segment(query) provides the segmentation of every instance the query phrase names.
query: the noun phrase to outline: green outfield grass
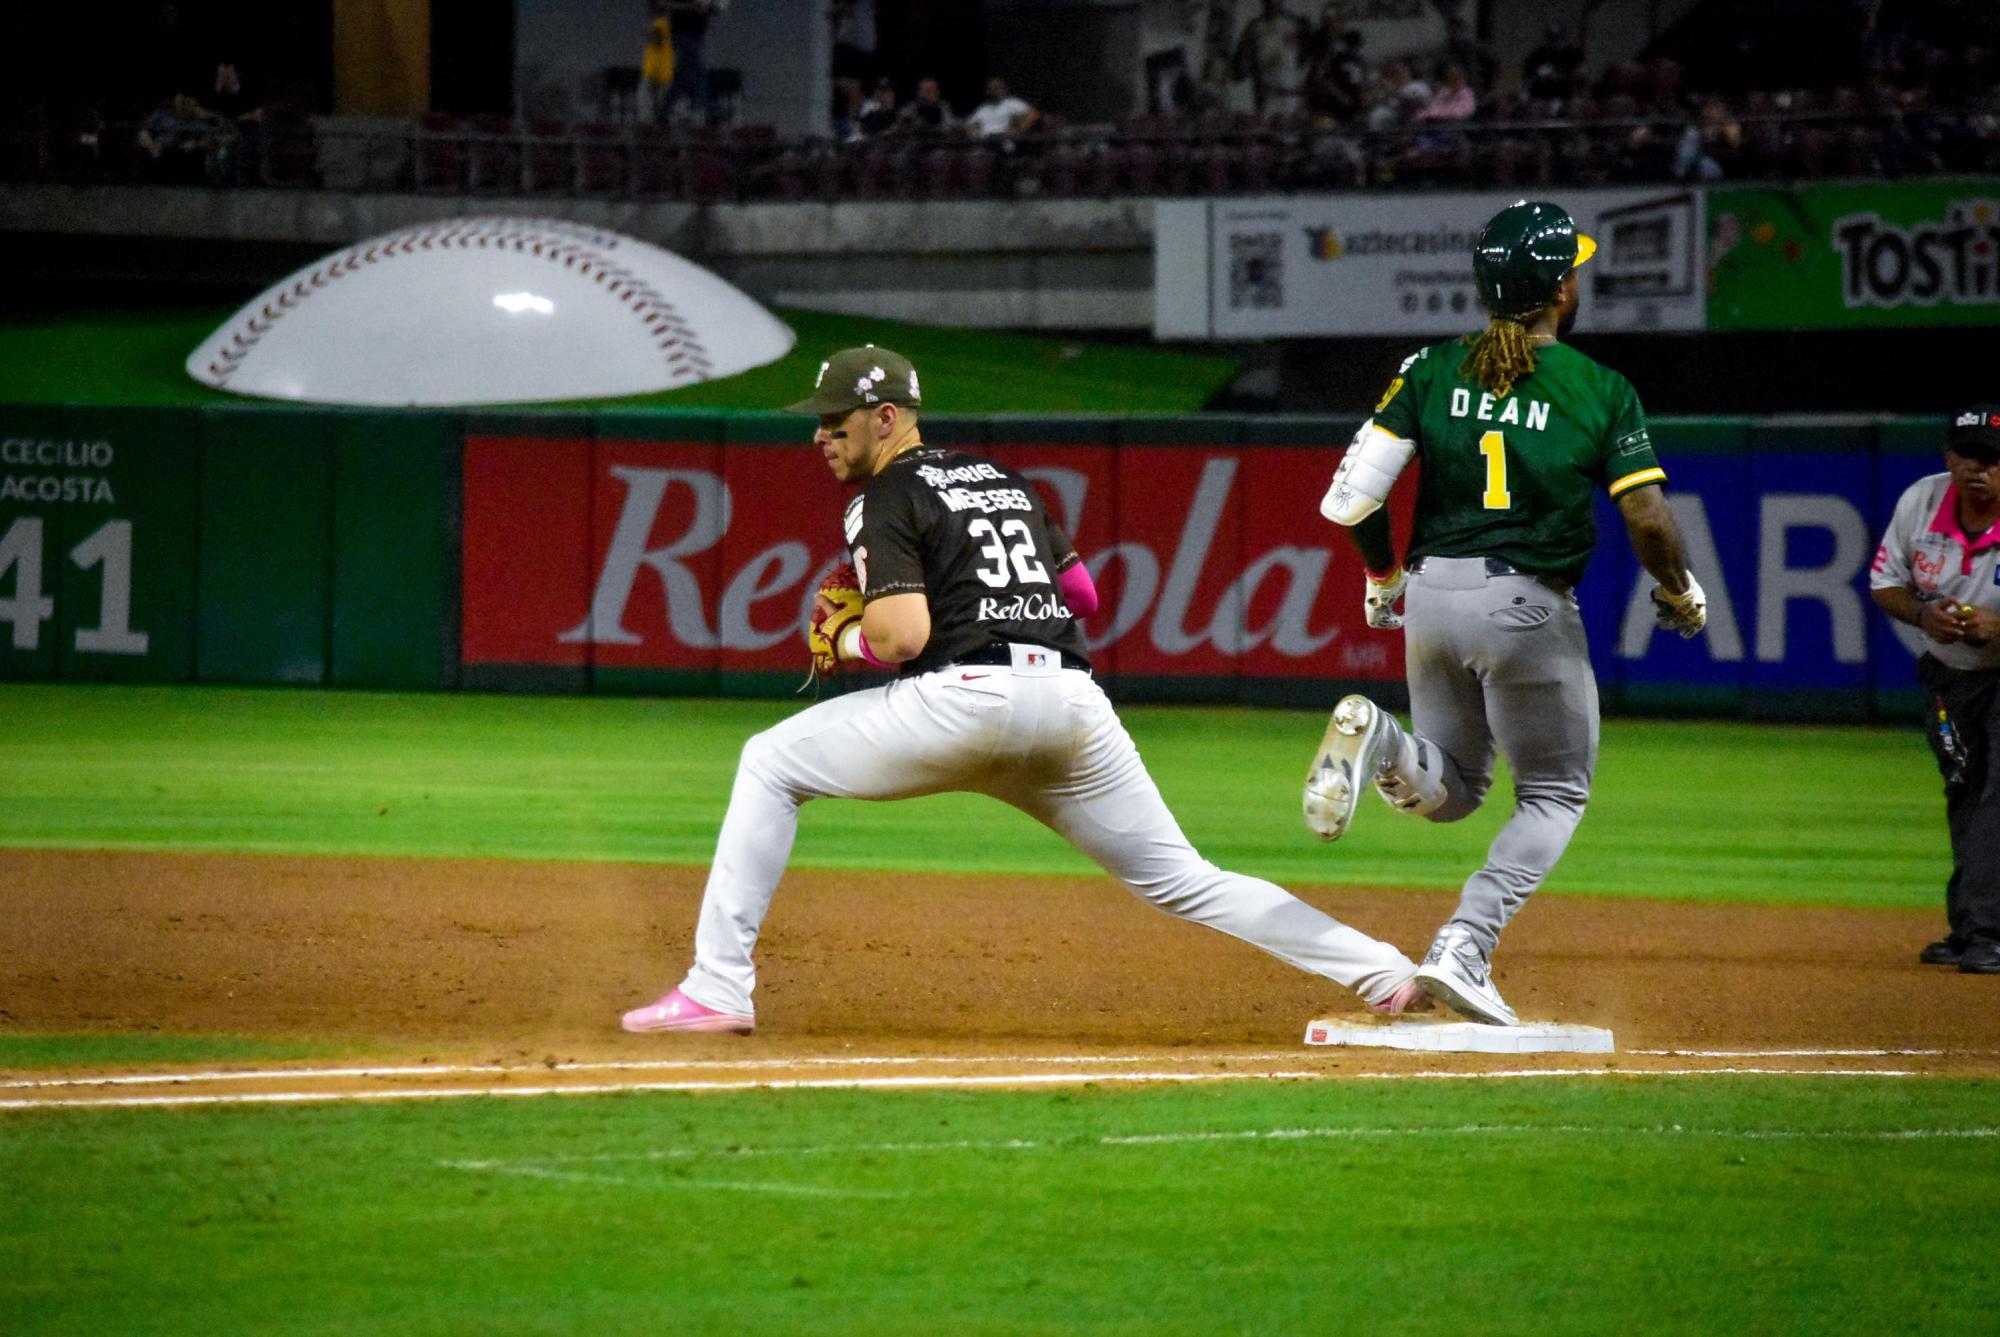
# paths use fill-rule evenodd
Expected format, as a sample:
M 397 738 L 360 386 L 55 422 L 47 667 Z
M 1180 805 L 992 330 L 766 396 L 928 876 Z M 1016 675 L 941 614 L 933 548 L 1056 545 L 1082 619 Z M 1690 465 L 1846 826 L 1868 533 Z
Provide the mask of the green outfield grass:
M 184 1035 L 157 1033 L 24 1033 L 0 1031 L 0 1069 L 28 1069 L 64 1066 L 118 1066 L 140 1064 L 179 1064 L 237 1060 L 291 1060 L 318 1057 L 332 1052 L 324 1047 L 227 1035 Z
M 0 1312 L 10 1333 L 1239 1333 L 1970 1332 L 1987 1330 L 2000 1289 L 1987 1265 L 2000 1163 L 1990 1082 L 1741 1078 L 1236 1084 L 1196 1089 L 1081 1089 L 1061 1094 L 776 1092 L 174 1112 L 44 1112 L 0 1118 Z
M 705 864 L 711 855 L 741 741 L 800 707 L 792 703 L 670 699 L 368 694 L 275 689 L 142 688 L 0 684 L 0 775 L 7 776 L 0 845 L 419 856 L 478 856 Z M 1937 905 L 1949 860 L 1938 781 L 1920 738 L 1897 729 L 1607 721 L 1596 795 L 1548 890 L 1694 899 L 1930 908 Z M 1311 840 L 1298 819 L 1298 787 L 1324 718 L 1304 712 L 1149 707 L 1122 712 L 1168 801 L 1199 848 L 1221 864 L 1290 884 L 1455 888 L 1478 863 L 1511 803 L 1504 780 L 1475 817 L 1447 827 L 1409 820 L 1368 797 L 1349 836 L 1331 848 Z M 798 866 L 1077 875 L 1094 868 L 1057 836 L 988 798 L 948 796 L 888 804 L 809 803 L 793 862 Z
M 1232 381 L 1239 366 L 1234 358 L 1138 345 L 945 328 L 787 309 L 778 313 L 799 336 L 794 350 L 776 363 L 715 382 L 657 394 L 606 400 L 574 401 L 574 406 L 768 410 L 799 399 L 808 391 L 827 352 L 862 342 L 877 342 L 908 355 L 923 376 L 929 410 L 952 413 L 1177 413 L 1198 410 Z M 243 402 L 240 397 L 211 389 L 186 375 L 184 360 L 235 308 L 214 308 L 35 313 L 0 320 L 0 402 L 184 405 Z

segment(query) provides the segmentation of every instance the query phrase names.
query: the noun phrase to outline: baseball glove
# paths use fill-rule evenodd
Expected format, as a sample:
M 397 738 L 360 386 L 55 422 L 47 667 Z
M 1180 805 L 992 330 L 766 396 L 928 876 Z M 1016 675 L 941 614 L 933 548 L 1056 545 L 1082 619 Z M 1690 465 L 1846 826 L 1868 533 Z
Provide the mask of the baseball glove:
M 863 597 L 857 572 L 852 563 L 843 563 L 826 576 L 819 587 L 807 633 L 807 642 L 815 672 L 822 675 L 837 672 L 842 662 L 839 650 L 840 637 L 850 626 L 857 625 L 863 613 Z

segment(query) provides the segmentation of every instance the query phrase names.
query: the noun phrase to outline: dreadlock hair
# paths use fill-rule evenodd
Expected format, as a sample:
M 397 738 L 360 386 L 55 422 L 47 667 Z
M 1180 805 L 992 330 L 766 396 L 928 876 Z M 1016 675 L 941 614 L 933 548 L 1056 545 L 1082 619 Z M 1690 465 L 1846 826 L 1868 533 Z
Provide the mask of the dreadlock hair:
M 1537 362 L 1529 327 L 1547 308 L 1515 315 L 1492 317 L 1485 331 L 1465 336 L 1462 341 L 1471 350 L 1461 365 L 1461 373 L 1481 383 L 1497 397 L 1505 397 L 1514 385 L 1534 372 Z

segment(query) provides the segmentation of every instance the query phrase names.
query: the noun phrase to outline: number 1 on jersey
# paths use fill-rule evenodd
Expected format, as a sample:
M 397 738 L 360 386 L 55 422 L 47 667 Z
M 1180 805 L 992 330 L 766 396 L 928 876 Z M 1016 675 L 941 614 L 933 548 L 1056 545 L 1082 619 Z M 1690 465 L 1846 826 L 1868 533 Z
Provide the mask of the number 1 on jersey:
M 1507 470 L 1503 433 L 1491 430 L 1480 437 L 1479 448 L 1486 461 L 1486 489 L 1483 500 L 1485 510 L 1511 510 L 1511 496 L 1507 489 Z

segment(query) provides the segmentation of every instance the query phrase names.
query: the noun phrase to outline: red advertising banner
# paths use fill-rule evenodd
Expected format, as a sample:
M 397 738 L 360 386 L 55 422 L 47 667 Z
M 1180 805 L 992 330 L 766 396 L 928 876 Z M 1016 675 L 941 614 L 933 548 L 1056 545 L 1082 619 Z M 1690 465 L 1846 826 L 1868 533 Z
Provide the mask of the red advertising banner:
M 1338 679 L 1403 679 L 1403 633 L 1370 629 L 1362 616 L 1363 566 L 1350 539 L 1318 510 L 1340 455 L 1336 451 L 1309 448 L 1252 447 L 1240 450 L 1237 484 L 1244 496 L 1242 562 L 1237 578 L 1246 592 L 1240 627 L 1240 675 L 1246 678 L 1316 676 Z M 1407 539 L 1415 493 L 1413 470 L 1392 493 L 1389 507 L 1396 534 Z
M 819 583 L 846 555 L 840 520 L 851 492 L 833 479 L 820 453 L 803 444 L 797 447 L 738 447 L 725 451 L 724 484 L 731 501 L 731 522 L 720 548 L 721 577 L 711 588 L 719 640 L 719 667 L 726 672 L 769 671 L 804 677 L 808 660 L 802 637 Z
M 819 580 L 843 555 L 839 521 L 848 494 L 810 453 L 768 447 L 471 438 L 466 441 L 463 642 L 466 663 L 753 672 L 798 672 L 806 660 L 801 635 Z M 1401 637 L 1367 629 L 1361 615 L 1362 565 L 1350 542 L 1316 510 L 1338 456 L 1331 450 L 1298 447 L 1048 445 L 1005 445 L 986 452 L 1032 480 L 1098 580 L 1101 602 L 1085 629 L 1100 674 L 1137 677 L 1390 679 L 1402 676 Z M 1391 503 L 1399 532 L 1407 532 L 1410 488 Z
M 593 510 L 592 577 L 588 609 L 567 608 L 557 620 L 593 650 L 595 665 L 616 668 L 714 669 L 719 640 L 713 608 L 714 594 L 724 577 L 723 542 L 733 520 L 718 446 L 603 439 L 593 453 Z
M 587 665 L 591 647 L 583 639 L 564 640 L 561 635 L 586 611 L 598 570 L 592 565 L 591 512 L 592 456 L 589 441 L 528 438 L 467 437 L 464 448 L 461 659 L 465 664 Z

